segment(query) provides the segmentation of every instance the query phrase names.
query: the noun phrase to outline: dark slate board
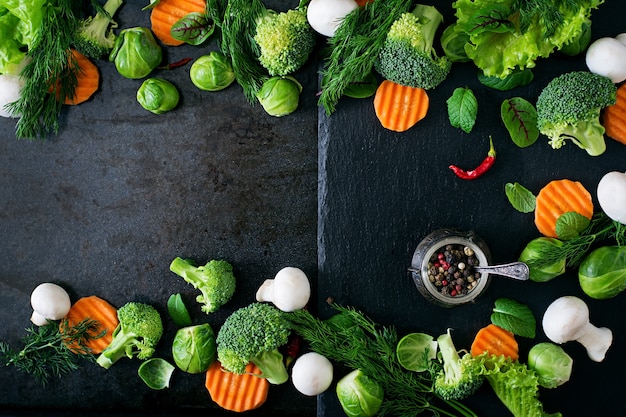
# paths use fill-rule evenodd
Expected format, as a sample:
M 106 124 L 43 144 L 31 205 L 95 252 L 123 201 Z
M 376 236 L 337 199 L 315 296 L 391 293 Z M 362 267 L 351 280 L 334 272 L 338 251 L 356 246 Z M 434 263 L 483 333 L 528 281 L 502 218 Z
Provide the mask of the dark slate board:
M 15 120 L 0 119 L 0 339 L 16 347 L 30 322 L 29 294 L 40 282 L 51 281 L 65 286 L 73 300 L 94 293 L 119 306 L 134 299 L 154 304 L 166 320 L 166 333 L 156 355 L 171 359 L 171 341 L 176 328 L 166 315 L 165 306 L 169 294 L 181 292 L 196 323 L 209 322 L 216 330 L 230 312 L 253 301 L 257 287 L 286 265 L 301 267 L 315 283 L 316 271 L 317 144 L 316 67 L 314 60 L 296 76 L 304 86 L 299 109 L 289 117 L 269 117 L 259 105 L 249 105 L 238 84 L 218 93 L 201 92 L 189 81 L 189 65 L 170 71 L 157 71 L 152 75 L 164 77 L 179 87 L 183 101 L 175 111 L 157 116 L 142 109 L 134 98 L 141 81 L 123 79 L 110 62 L 99 62 L 103 85 L 92 101 L 64 110 L 59 133 L 41 141 L 17 140 L 14 135 Z M 174 374 L 170 390 L 152 391 L 136 376 L 139 361 L 123 360 L 107 371 L 86 362 L 81 369 L 42 388 L 29 376 L 9 367 L 0 367 L 0 415 L 90 416 L 151 415 L 228 415 L 214 404 L 204 388 L 203 375 Z M 203 263 L 211 259 L 226 259 L 234 265 L 239 287 L 234 299 L 220 312 L 206 316 L 194 300 L 198 292 L 168 270 L 175 256 L 189 257 Z M 252 416 L 315 416 L 317 399 L 302 396 L 289 384 L 272 388 L 267 403 Z M 147 1 L 129 0 L 121 9 L 117 19 L 120 27 L 149 26 L 149 13 L 140 11 Z M 166 48 L 169 63 L 185 57 L 196 58 L 217 48 L 213 41 L 205 46 Z M 267 2 L 280 10 L 298 3 Z
M 325 301 L 331 296 L 337 303 L 356 307 L 381 324 L 395 326 L 400 334 L 418 330 L 438 336 L 451 327 L 458 347 L 468 347 L 475 332 L 488 323 L 494 300 L 499 297 L 511 297 L 530 306 L 539 322 L 548 303 L 562 295 L 578 295 L 588 302 L 592 323 L 613 329 L 614 343 L 603 363 L 592 362 L 578 343 L 570 342 L 563 347 L 576 360 L 571 381 L 555 390 L 541 390 L 541 397 L 548 412 L 560 411 L 566 416 L 596 415 L 621 416 L 626 415 L 626 402 L 623 398 L 621 384 L 622 355 L 626 352 L 625 325 L 621 315 L 626 294 L 604 301 L 592 301 L 579 289 L 575 272 L 546 283 L 518 282 L 495 276 L 488 290 L 476 303 L 450 309 L 432 305 L 421 296 L 407 274 L 413 253 L 420 240 L 434 230 L 445 227 L 473 230 L 488 243 L 495 263 L 505 263 L 515 260 L 526 243 L 538 235 L 531 214 L 520 214 L 509 205 L 504 192 L 504 183 L 518 181 L 536 193 L 550 180 L 565 178 L 581 181 L 595 195 L 595 187 L 604 173 L 614 170 L 626 171 L 626 147 L 607 138 L 607 153 L 598 157 L 591 157 L 571 143 L 557 151 L 550 148 L 544 136 L 531 148 L 519 149 L 512 143 L 499 117 L 502 99 L 520 95 L 534 103 L 543 86 L 554 76 L 570 70 L 586 69 L 583 58 L 569 58 L 556 55 L 547 60 L 539 61 L 535 70 L 535 81 L 527 87 L 502 93 L 479 85 L 472 64 L 455 65 L 450 77 L 434 91 L 429 92 L 431 107 L 425 119 L 406 133 L 396 133 L 382 129 L 375 116 L 371 99 L 343 99 L 330 118 L 320 109 L 319 120 L 319 311 L 324 318 L 333 313 Z M 479 118 L 470 135 L 449 126 L 445 101 L 459 85 L 473 88 L 479 103 Z M 593 14 L 593 37 L 614 36 L 624 30 L 617 17 L 624 8 L 619 1 L 609 1 Z M 484 177 L 474 181 L 464 181 L 455 177 L 447 167 L 452 163 L 472 169 L 487 154 L 489 134 L 493 136 L 497 154 L 496 164 Z M 467 403 L 482 417 L 509 415 L 487 386 Z M 330 417 L 343 415 L 333 392 L 322 395 L 319 416 Z M 546 339 L 539 325 L 537 339 L 520 339 L 522 360 L 532 344 Z M 450 3 L 438 1 L 446 23 L 453 21 Z

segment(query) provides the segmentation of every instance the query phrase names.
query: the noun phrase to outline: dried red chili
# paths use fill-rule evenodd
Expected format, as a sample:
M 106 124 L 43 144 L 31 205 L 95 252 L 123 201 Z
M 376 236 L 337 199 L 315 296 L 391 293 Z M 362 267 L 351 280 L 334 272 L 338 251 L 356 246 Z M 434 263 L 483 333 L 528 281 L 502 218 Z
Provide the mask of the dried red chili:
M 188 63 L 194 59 L 192 58 L 183 58 L 178 61 L 171 63 L 168 64 L 158 68 L 161 69 L 169 70 L 186 65 Z
M 460 168 L 455 165 L 450 165 L 449 167 L 458 177 L 462 179 L 469 180 L 475 179 L 481 176 L 488 170 L 493 166 L 496 158 L 496 154 L 492 139 L 490 136 L 490 148 L 487 155 L 483 161 L 475 169 L 467 171 Z

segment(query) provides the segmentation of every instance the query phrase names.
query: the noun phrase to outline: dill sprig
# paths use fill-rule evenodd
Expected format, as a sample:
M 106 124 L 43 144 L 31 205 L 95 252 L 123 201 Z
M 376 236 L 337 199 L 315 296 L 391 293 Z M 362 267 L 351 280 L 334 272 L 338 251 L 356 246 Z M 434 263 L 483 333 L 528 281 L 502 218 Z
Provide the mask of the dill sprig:
M 90 349 L 85 345 L 89 340 L 96 339 L 103 336 L 105 331 L 100 332 L 100 325 L 92 319 L 86 319 L 73 326 L 68 325 L 67 319 L 63 319 L 61 322 L 51 321 L 46 325 L 38 327 L 32 326 L 26 329 L 26 334 L 22 341 L 24 346 L 19 350 L 14 350 L 5 342 L 0 342 L 0 364 L 7 366 L 12 366 L 21 371 L 33 375 L 36 380 L 45 386 L 53 375 L 57 377 L 70 372 L 79 368 L 78 358 L 83 358 L 91 361 L 95 359 Z
M 475 413 L 459 402 L 439 399 L 432 391 L 433 373 L 408 371 L 400 365 L 395 354 L 398 337 L 394 327 L 381 327 L 356 309 L 332 304 L 339 313 L 325 321 L 315 318 L 308 310 L 299 310 L 287 315 L 295 331 L 308 343 L 312 350 L 351 369 L 361 369 L 364 373 L 377 381 L 383 388 L 385 399 L 377 415 L 383 416 L 406 417 L 417 415 L 425 411 L 429 411 L 438 416 L 452 416 L 475 417 Z
M 529 262 L 529 267 L 540 269 L 559 262 L 565 258 L 567 267 L 573 268 L 578 266 L 584 257 L 589 251 L 594 243 L 606 240 L 613 240 L 618 246 L 622 246 L 626 245 L 626 226 L 609 218 L 604 212 L 596 212 L 590 221 L 588 226 L 575 237 L 564 241 L 562 246 L 555 246 L 538 254 L 537 258 Z
M 513 3 L 512 10 L 519 12 L 519 24 L 521 32 L 525 32 L 534 21 L 536 19 L 542 29 L 542 33 L 545 38 L 549 38 L 565 23 L 564 20 L 563 12 L 575 12 L 581 8 L 585 8 L 589 6 L 589 0 L 517 0 Z
M 26 81 L 20 97 L 17 101 L 9 105 L 9 111 L 20 116 L 16 126 L 16 137 L 34 139 L 43 137 L 50 133 L 57 133 L 59 128 L 59 119 L 65 97 L 72 97 L 76 84 L 76 64 L 71 62 L 69 49 L 79 23 L 79 14 L 83 6 L 83 2 L 79 0 L 50 0 L 43 5 L 43 16 L 41 24 L 28 48 L 27 55 L 31 60 L 24 68 L 21 74 Z
M 328 116 L 335 111 L 336 105 L 346 89 L 351 83 L 360 81 L 372 71 L 376 59 L 386 39 L 389 29 L 393 23 L 401 14 L 410 10 L 413 2 L 404 0 L 376 0 L 354 10 L 345 17 L 333 37 L 328 39 L 328 48 L 329 54 L 325 61 L 322 71 L 323 79 L 328 80 L 324 83 L 319 99 L 319 103 L 325 110 Z
M 254 38 L 256 31 L 256 20 L 266 12 L 264 4 L 259 0 L 228 0 L 227 4 L 222 0 L 208 0 L 207 9 L 212 11 L 210 16 L 221 29 L 222 35 L 219 44 L 221 51 L 230 58 L 237 82 L 242 88 L 245 96 L 252 104 L 256 99 L 256 94 L 259 90 L 268 76 L 258 59 L 260 52 Z

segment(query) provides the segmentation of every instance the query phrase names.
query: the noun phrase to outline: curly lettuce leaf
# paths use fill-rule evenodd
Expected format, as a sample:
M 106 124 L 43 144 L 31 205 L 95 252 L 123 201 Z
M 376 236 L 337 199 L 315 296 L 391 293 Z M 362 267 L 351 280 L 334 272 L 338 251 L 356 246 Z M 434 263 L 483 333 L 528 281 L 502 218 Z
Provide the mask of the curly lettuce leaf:
M 26 48 L 36 40 L 38 31 L 43 17 L 43 10 L 47 0 L 0 0 L 0 39 L 3 39 L 0 43 L 0 74 L 12 74 L 17 70 L 18 64 L 22 61 L 26 54 Z
M 563 23 L 557 26 L 551 36 L 545 37 L 545 27 L 541 22 L 541 15 L 535 14 L 524 31 L 518 26 L 519 12 L 513 8 L 514 0 L 457 0 L 454 5 L 458 28 L 469 35 L 469 41 L 465 46 L 465 53 L 485 75 L 502 78 L 508 76 L 515 69 L 535 68 L 537 59 L 547 57 L 581 35 L 586 25 L 590 24 L 590 17 L 592 10 L 598 7 L 605 0 L 588 0 L 585 5 L 573 11 L 562 7 Z

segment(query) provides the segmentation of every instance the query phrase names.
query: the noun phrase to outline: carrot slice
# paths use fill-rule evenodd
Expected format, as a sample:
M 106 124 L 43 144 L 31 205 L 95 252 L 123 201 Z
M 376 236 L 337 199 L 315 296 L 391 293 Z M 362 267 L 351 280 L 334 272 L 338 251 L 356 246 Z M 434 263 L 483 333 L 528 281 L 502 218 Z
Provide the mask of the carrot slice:
M 603 125 L 606 131 L 606 135 L 619 142 L 626 145 L 626 84 L 622 84 L 617 90 L 616 103 L 605 108 L 603 114 Z
M 485 352 L 487 352 L 492 355 L 499 356 L 503 355 L 509 357 L 513 360 L 519 359 L 518 345 L 513 333 L 494 324 L 489 324 L 478 331 L 471 346 L 470 353 L 474 356 L 478 356 Z
M 560 180 L 553 180 L 541 189 L 536 198 L 535 219 L 535 224 L 541 234 L 547 237 L 557 237 L 556 228 L 556 220 L 563 214 L 569 212 L 575 212 L 591 219 L 594 209 L 591 195 L 580 182 L 564 179 Z
M 173 25 L 179 20 L 185 16 L 193 12 L 204 12 L 206 5 L 206 0 L 160 0 L 157 5 L 152 8 L 150 16 L 151 28 L 156 37 L 167 46 L 179 46 L 185 42 L 173 38 L 170 31 Z
M 425 117 L 429 107 L 429 98 L 425 89 L 404 86 L 388 80 L 384 80 L 377 89 L 374 99 L 374 106 L 376 115 L 383 127 L 390 130 L 400 132 L 406 131 Z
M 91 353 L 97 354 L 102 352 L 110 343 L 112 339 L 112 334 L 119 322 L 117 315 L 117 309 L 100 297 L 94 295 L 81 298 L 74 303 L 66 316 L 68 326 L 75 325 L 86 319 L 90 319 L 95 320 L 98 324 L 98 329 L 94 331 L 92 335 L 96 336 L 105 330 L 105 334 L 101 337 L 90 339 L 85 342 L 85 347 L 91 349 Z M 72 351 L 78 352 L 78 346 L 67 345 Z
M 100 73 L 98 68 L 88 57 L 71 48 L 69 59 L 74 61 L 77 66 L 76 77 L 76 86 L 71 98 L 68 94 L 63 100 L 63 103 L 67 105 L 76 105 L 87 101 L 98 90 L 100 81 Z M 49 91 L 57 94 L 57 100 L 60 100 L 60 94 L 59 85 L 58 81 L 50 86 Z
M 269 389 L 269 382 L 264 378 L 257 376 L 261 373 L 260 369 L 251 363 L 247 365 L 245 374 L 238 374 L 232 373 L 223 369 L 219 361 L 214 361 L 206 373 L 205 386 L 214 402 L 224 409 L 237 412 L 242 412 L 258 408 L 265 403 Z

